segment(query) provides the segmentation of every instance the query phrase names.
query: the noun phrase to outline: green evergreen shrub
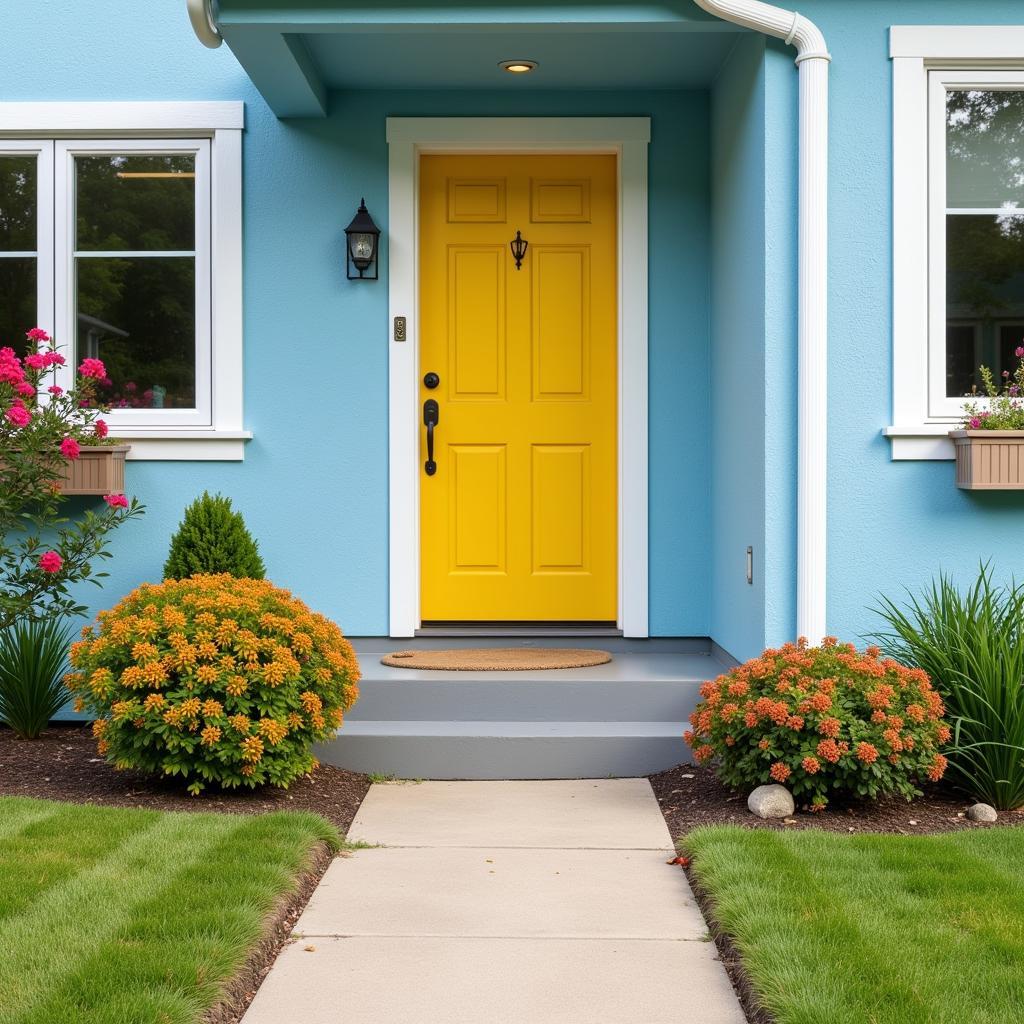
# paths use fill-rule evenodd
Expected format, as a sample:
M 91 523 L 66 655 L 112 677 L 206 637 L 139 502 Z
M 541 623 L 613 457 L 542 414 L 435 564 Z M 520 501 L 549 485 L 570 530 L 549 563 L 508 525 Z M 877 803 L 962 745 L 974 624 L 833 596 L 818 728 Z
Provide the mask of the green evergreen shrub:
M 227 573 L 237 578 L 264 579 L 265 568 L 256 543 L 246 527 L 242 515 L 233 509 L 229 498 L 219 495 L 212 496 L 205 492 L 186 508 L 183 520 L 171 541 L 170 552 L 164 567 L 164 579 L 184 579 L 196 574 L 212 574 Z

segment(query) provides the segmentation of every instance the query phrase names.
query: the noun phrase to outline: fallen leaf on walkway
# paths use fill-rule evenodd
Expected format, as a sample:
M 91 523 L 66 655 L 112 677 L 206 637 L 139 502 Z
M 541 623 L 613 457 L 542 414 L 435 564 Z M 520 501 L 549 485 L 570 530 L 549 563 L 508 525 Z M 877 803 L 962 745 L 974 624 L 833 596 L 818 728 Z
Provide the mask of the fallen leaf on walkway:
M 690 865 L 690 858 L 682 856 L 678 856 L 666 862 L 668 865 L 677 865 L 684 868 Z
M 304 947 L 304 951 L 309 952 L 314 952 L 317 948 L 313 945 L 308 945 Z

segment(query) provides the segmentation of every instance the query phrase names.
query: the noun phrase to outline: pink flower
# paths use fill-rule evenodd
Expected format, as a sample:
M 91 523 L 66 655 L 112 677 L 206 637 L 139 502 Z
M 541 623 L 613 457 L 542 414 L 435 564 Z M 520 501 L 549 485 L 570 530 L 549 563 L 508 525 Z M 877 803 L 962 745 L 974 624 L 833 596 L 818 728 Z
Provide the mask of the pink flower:
M 977 417 L 972 417 L 969 422 L 968 425 L 970 429 L 980 429 L 981 425 L 981 420 Z
M 2 347 L 0 351 L 0 383 L 7 383 L 16 384 L 24 380 L 24 374 L 20 359 L 16 355 L 13 349 L 9 347 Z
M 22 381 L 15 386 L 15 390 L 18 394 L 27 397 L 35 396 L 36 391 L 32 384 L 26 381 Z
M 1019 358 L 1024 358 L 1024 347 L 1020 346 L 1015 349 L 1015 356 Z
M 102 361 L 94 358 L 84 358 L 77 371 L 81 376 L 93 378 L 97 380 L 101 380 L 106 377 L 106 370 Z
M 20 400 L 16 400 L 16 404 L 13 405 L 6 411 L 5 416 L 9 423 L 16 427 L 24 427 L 28 425 L 31 420 L 31 415 Z
M 102 419 L 96 419 L 94 426 L 94 432 L 96 437 L 103 438 L 108 437 L 109 429 L 107 423 Z
M 126 496 L 117 494 L 109 494 L 103 496 L 103 500 L 112 508 L 128 508 L 128 501 Z
M 38 342 L 47 342 L 51 340 L 46 331 L 39 327 L 35 327 L 27 332 L 26 337 L 30 340 Z
M 51 394 L 57 396 L 63 394 L 63 388 L 56 385 L 49 386 L 46 390 Z
M 73 460 L 79 458 L 80 454 L 80 447 L 78 443 L 74 438 L 67 437 L 61 442 L 60 449 L 61 453 L 66 459 Z
M 24 365 L 35 370 L 42 370 L 46 368 L 48 364 L 46 355 L 39 353 L 33 353 L 26 356 L 24 360 Z
M 40 557 L 38 562 L 39 568 L 48 573 L 55 573 L 59 572 L 63 565 L 63 561 L 60 555 L 56 552 L 51 550 L 46 552 Z
M 137 388 L 136 382 L 131 381 L 125 382 L 124 388 L 125 392 L 130 393 L 135 392 Z M 1024 352 L 1024 350 L 1021 351 Z
M 44 354 L 44 358 L 46 359 L 48 365 L 64 365 L 66 361 L 64 356 L 56 352 L 49 352 Z

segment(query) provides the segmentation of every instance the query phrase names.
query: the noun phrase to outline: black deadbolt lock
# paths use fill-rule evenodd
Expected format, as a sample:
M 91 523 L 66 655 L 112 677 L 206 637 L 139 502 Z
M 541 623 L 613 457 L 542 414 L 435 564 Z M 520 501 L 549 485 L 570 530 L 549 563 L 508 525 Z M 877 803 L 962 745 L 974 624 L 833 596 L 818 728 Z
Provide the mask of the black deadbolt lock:
M 432 372 L 428 372 L 423 379 L 424 386 L 429 389 L 436 389 L 439 385 L 440 379 L 437 373 Z

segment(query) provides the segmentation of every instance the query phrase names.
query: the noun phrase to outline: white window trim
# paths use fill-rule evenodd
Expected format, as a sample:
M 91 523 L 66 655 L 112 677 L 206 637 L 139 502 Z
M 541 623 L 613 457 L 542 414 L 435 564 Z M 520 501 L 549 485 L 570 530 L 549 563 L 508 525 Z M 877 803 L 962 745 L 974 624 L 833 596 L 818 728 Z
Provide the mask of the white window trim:
M 387 118 L 389 153 L 389 325 L 398 317 L 407 317 L 407 341 L 389 341 L 389 633 L 397 638 L 411 636 L 420 625 L 419 420 L 418 385 L 418 168 L 420 153 L 596 152 L 617 154 L 619 169 L 618 321 L 619 420 L 619 625 L 626 637 L 648 636 L 648 221 L 647 174 L 650 119 L 645 117 L 533 118 L 396 118 Z
M 210 152 L 210 304 L 208 322 L 211 335 L 209 377 L 210 409 L 202 424 L 130 425 L 112 431 L 132 445 L 129 460 L 240 461 L 251 433 L 243 428 L 242 165 L 243 102 L 225 102 L 52 102 L 0 103 L 0 150 L 59 146 L 62 151 L 96 147 L 84 140 L 111 140 L 111 146 L 133 139 L 132 145 L 145 145 L 137 140 L 204 140 Z M 40 260 L 40 325 L 61 338 L 57 331 L 66 281 L 42 280 L 44 260 Z M 53 231 L 61 226 L 49 223 L 51 260 Z M 40 220 L 40 246 L 46 228 Z
M 937 227 L 937 202 L 942 199 L 942 233 L 945 228 L 945 195 L 935 196 L 936 178 L 943 175 L 944 155 L 936 172 L 935 159 L 929 160 L 929 147 L 943 144 L 929 135 L 930 105 L 944 94 L 944 83 L 980 84 L 1024 79 L 1024 26 L 894 26 L 890 32 L 890 54 L 893 64 L 893 424 L 882 431 L 891 440 L 893 460 L 953 460 L 955 451 L 947 435 L 960 422 L 954 408 L 946 406 L 937 413 L 929 406 L 930 324 L 939 324 L 935 304 L 944 303 L 944 288 L 930 289 L 929 263 L 939 246 L 929 244 Z M 944 335 L 945 311 L 941 308 L 941 321 Z
M 37 275 L 37 324 L 53 335 L 54 311 L 54 266 L 53 251 L 54 211 L 52 203 L 37 201 L 37 234 L 35 252 Z M 18 156 L 35 154 L 37 170 L 37 189 L 40 196 L 53 193 L 53 142 L 44 140 L 0 138 L 0 155 L 13 155 Z M 0 339 L 5 345 L 10 339 Z

